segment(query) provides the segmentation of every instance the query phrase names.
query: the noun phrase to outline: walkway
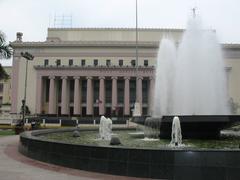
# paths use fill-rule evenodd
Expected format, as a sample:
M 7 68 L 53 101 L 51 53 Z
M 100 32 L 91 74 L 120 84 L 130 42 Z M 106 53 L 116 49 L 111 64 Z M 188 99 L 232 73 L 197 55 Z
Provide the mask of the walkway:
M 110 179 L 119 180 L 143 180 L 140 178 L 133 178 L 120 176 L 116 176 L 90 172 L 72 169 L 54 165 L 45 163 L 39 161 L 33 160 L 22 155 L 17 151 L 18 142 L 19 140 L 19 136 L 8 136 L 4 137 L 0 137 L 0 179 L 3 180 L 97 180 L 95 179 L 102 180 L 112 180 Z

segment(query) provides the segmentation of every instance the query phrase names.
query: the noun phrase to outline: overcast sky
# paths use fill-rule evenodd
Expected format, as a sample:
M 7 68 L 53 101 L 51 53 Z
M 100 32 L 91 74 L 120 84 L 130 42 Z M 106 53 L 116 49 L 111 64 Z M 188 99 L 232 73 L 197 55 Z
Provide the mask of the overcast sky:
M 135 27 L 135 0 L 37 0 L 0 0 L 0 11 L 1 15 L 0 24 L 0 30 L 6 34 L 8 42 L 16 39 L 16 32 L 23 32 L 23 41 L 45 41 L 47 33 L 47 27 L 54 27 L 54 15 L 72 15 L 72 27 Z M 191 10 L 193 7 L 197 7 L 197 14 L 201 16 L 204 26 L 208 28 L 216 29 L 217 34 L 220 42 L 227 43 L 240 43 L 240 20 L 238 19 L 240 16 L 240 0 L 138 0 L 138 16 L 139 27 L 152 28 L 185 28 L 188 17 L 191 15 Z

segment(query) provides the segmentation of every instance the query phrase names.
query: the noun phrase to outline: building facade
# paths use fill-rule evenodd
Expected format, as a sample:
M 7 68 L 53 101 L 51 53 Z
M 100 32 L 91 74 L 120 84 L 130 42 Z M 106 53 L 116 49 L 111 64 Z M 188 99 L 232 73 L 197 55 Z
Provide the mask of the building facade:
M 56 116 L 98 116 L 102 115 L 111 116 L 131 116 L 133 107 L 136 101 L 140 103 L 141 111 L 143 115 L 151 115 L 151 110 L 153 99 L 155 68 L 159 44 L 159 42 L 164 34 L 169 33 L 178 45 L 180 41 L 184 30 L 178 29 L 139 29 L 138 60 L 136 63 L 136 56 L 135 29 L 121 28 L 49 28 L 46 41 L 42 42 L 24 42 L 20 33 L 15 41 L 11 43 L 14 48 L 12 83 L 12 99 L 11 112 L 15 114 L 20 113 L 25 89 L 25 85 L 26 59 L 22 58 L 20 53 L 26 51 L 35 56 L 34 60 L 28 62 L 28 68 L 26 92 L 27 96 L 26 100 L 26 104 L 29 108 L 31 114 L 44 114 Z M 239 113 L 238 103 L 240 103 L 240 64 L 240 46 L 237 44 L 222 44 L 226 65 L 226 69 L 228 76 L 228 83 L 229 95 L 236 114 Z
M 5 71 L 9 76 L 9 79 L 4 79 L 0 81 L 0 116 L 4 116 L 9 115 L 11 108 L 11 79 L 12 67 L 10 66 L 3 66 L 3 67 Z

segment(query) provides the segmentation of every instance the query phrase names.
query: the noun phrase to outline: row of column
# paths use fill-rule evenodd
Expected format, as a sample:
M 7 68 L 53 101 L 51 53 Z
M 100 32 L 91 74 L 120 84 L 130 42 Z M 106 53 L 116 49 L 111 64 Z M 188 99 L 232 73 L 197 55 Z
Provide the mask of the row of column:
M 80 77 L 74 77 L 74 104 L 73 113 L 76 115 L 80 115 L 82 110 L 81 97 L 81 84 Z M 69 114 L 69 91 L 67 79 L 67 75 L 63 77 L 61 77 L 62 81 L 61 104 L 61 114 Z M 56 92 L 55 77 L 50 75 L 49 80 L 50 78 L 49 95 L 49 99 L 48 114 L 56 114 L 57 110 L 56 101 Z M 86 77 L 87 81 L 87 90 L 86 105 L 87 103 L 86 114 L 89 115 L 93 114 L 93 77 Z M 99 115 L 105 115 L 105 77 L 99 77 L 99 97 L 98 101 L 99 107 Z M 124 77 L 124 115 L 130 115 L 130 77 Z M 112 77 L 112 109 L 114 112 L 118 108 L 117 95 L 117 81 L 118 77 Z M 140 105 L 140 109 L 142 109 L 142 77 L 137 77 L 136 98 L 137 101 Z M 41 114 L 41 104 L 37 106 L 37 113 Z M 152 78 L 150 78 L 150 91 L 152 88 L 154 83 Z M 38 86 L 41 90 L 42 81 Z M 149 99 L 150 100 L 149 105 L 150 107 L 153 100 Z M 38 103 L 41 101 L 41 97 L 38 97 L 39 99 Z M 152 94 L 149 95 L 152 96 Z

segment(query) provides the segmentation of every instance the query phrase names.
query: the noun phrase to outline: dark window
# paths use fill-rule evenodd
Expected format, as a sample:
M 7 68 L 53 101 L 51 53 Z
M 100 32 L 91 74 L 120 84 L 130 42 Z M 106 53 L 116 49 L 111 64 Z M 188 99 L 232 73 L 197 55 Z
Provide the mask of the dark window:
M 56 65 L 59 66 L 61 65 L 61 60 L 59 59 L 56 60 Z
M 94 59 L 94 66 L 98 66 L 98 59 Z
M 111 60 L 106 60 L 106 65 L 109 66 L 111 65 Z
M 136 61 L 134 60 L 132 60 L 131 63 L 132 66 L 136 66 Z
M 45 97 L 46 98 L 45 101 L 48 102 L 49 102 L 49 93 L 50 83 L 50 79 L 47 79 L 46 82 L 46 89 L 45 94 L 46 92 Z
M 144 60 L 144 66 L 148 66 L 148 60 Z
M 106 97 L 105 96 L 106 103 L 111 103 L 112 97 L 112 80 L 105 80 L 105 93 L 106 91 L 105 95 Z
M 3 92 L 3 83 L 0 83 L 0 92 Z
M 74 99 L 74 80 L 69 80 L 70 91 L 69 95 L 70 94 L 69 100 L 70 98 L 70 103 L 73 103 Z
M 123 60 L 121 58 L 119 61 L 119 66 L 123 66 Z
M 87 80 L 82 80 L 82 90 L 81 88 L 82 92 L 82 97 L 81 95 L 82 99 L 82 103 L 86 103 L 87 91 Z M 82 111 L 84 112 L 86 111 Z M 83 113 L 83 114 L 84 114 L 85 113 Z
M 96 103 L 96 100 L 100 99 L 99 98 L 99 80 L 93 80 L 93 93 L 94 103 Z
M 136 80 L 130 80 L 130 103 L 134 103 L 136 100 Z
M 149 84 L 148 80 L 143 79 L 142 82 L 142 102 L 144 103 L 148 103 L 148 96 Z
M 82 59 L 81 62 L 81 66 L 85 66 L 85 59 Z
M 69 66 L 72 66 L 73 64 L 73 59 L 69 59 Z
M 123 103 L 124 101 L 124 80 L 120 79 L 117 81 L 117 91 L 118 101 L 119 103 Z
M 44 66 L 48 66 L 49 65 L 49 61 L 50 60 L 46 59 L 44 61 Z

